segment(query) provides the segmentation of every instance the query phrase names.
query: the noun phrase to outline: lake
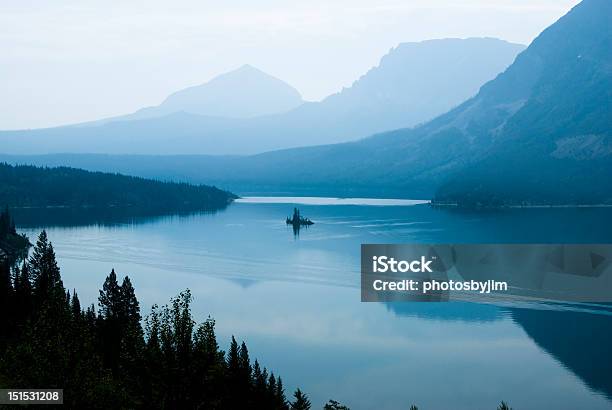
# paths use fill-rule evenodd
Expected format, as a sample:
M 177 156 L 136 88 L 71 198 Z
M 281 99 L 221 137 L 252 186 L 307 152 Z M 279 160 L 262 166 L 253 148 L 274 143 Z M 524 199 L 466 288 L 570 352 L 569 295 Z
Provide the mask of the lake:
M 44 226 L 55 248 L 66 289 L 76 288 L 82 304 L 97 302 L 98 290 L 111 269 L 132 279 L 145 316 L 153 303 L 163 304 L 186 287 L 194 294 L 194 314 L 199 323 L 209 315 L 216 319 L 220 346 L 227 348 L 231 335 L 246 341 L 251 356 L 282 376 L 288 398 L 297 385 L 309 395 L 316 410 L 332 397 L 354 409 L 407 409 L 414 403 L 421 409 L 495 409 L 502 399 L 516 409 L 612 409 L 612 307 L 601 305 L 500 306 L 465 303 L 360 303 L 359 251 L 361 243 L 611 243 L 612 208 L 519 209 L 473 212 L 434 208 L 420 202 L 277 198 L 247 198 L 218 213 L 159 217 L 138 217 L 118 211 L 95 212 L 58 209 L 14 211 L 20 229 L 33 239 Z M 295 206 L 316 224 L 295 233 L 284 222 Z

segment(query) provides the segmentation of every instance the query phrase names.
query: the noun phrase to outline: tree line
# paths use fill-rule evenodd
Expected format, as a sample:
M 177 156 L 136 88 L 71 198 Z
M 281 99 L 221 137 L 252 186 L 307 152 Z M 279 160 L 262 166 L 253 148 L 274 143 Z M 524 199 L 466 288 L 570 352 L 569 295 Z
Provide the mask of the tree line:
M 0 162 L 0 203 L 15 207 L 126 207 L 164 211 L 198 210 L 207 211 L 220 209 L 227 206 L 237 196 L 231 193 L 211 186 L 159 181 L 117 174 L 87 171 L 79 169 L 65 167 L 47 168 L 23 165 L 14 166 Z

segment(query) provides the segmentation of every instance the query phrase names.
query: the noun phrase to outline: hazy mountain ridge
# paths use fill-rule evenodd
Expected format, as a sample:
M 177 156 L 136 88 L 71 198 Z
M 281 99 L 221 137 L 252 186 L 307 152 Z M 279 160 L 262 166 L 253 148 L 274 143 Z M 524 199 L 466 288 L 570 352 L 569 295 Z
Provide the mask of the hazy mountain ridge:
M 247 118 L 286 112 L 299 106 L 304 102 L 299 92 L 288 84 L 258 69 L 247 64 L 235 70 L 222 74 L 203 84 L 186 88 L 171 94 L 158 106 L 144 108 L 130 115 L 117 118 L 123 121 L 128 120 L 160 117 L 179 112 L 215 117 L 234 118 Z
M 612 196 L 609 180 L 612 173 L 610 107 L 612 85 L 611 38 L 609 20 L 612 4 L 603 0 L 585 0 L 538 37 L 507 70 L 482 87 L 477 95 L 449 112 L 420 127 L 379 134 L 357 142 L 277 151 L 246 157 L 162 157 L 155 160 L 145 157 L 130 157 L 132 172 L 149 176 L 196 179 L 240 190 L 246 189 L 296 193 L 309 192 L 343 195 L 388 195 L 408 197 L 435 197 L 440 200 L 474 203 L 590 203 L 611 202 Z M 105 166 L 103 158 L 97 158 L 97 166 Z M 119 157 L 115 157 L 113 166 L 121 166 Z
M 373 68 L 350 87 L 317 103 L 305 103 L 285 113 L 265 115 L 251 118 L 228 118 L 210 110 L 197 111 L 208 115 L 193 114 L 184 109 L 177 111 L 173 102 L 178 96 L 171 97 L 157 108 L 148 108 L 131 115 L 72 127 L 58 127 L 50 129 L 0 132 L 4 153 L 23 154 L 73 152 L 77 153 L 202 154 L 247 154 L 282 148 L 349 141 L 394 128 L 412 126 L 425 121 L 460 103 L 476 93 L 480 85 L 492 78 L 510 64 L 516 55 L 524 46 L 493 39 L 460 39 L 431 40 L 419 43 L 403 43 L 388 53 L 377 67 Z
M 572 202 L 598 203 L 612 201 L 612 191 L 608 182 L 612 174 L 612 158 L 608 155 L 611 135 L 612 68 L 610 18 L 612 14 L 612 3 L 604 0 L 585 0 L 534 40 L 507 70 L 481 88 L 477 95 L 449 112 L 418 128 L 384 133 L 355 143 L 262 154 L 242 161 L 242 175 L 249 175 L 252 182 L 282 184 L 281 176 L 292 175 L 296 186 L 337 186 L 352 189 L 369 185 L 374 190 L 389 189 L 400 195 L 436 195 L 438 199 L 463 202 L 527 203 Z M 575 147 L 583 146 L 585 135 L 595 135 L 599 147 L 587 162 L 574 152 L 571 157 L 559 158 L 558 145 L 573 137 Z
M 604 0 L 585 0 L 541 33 L 508 69 L 481 87 L 478 94 L 446 113 L 419 127 L 380 133 L 356 142 L 281 150 L 246 157 L 172 156 L 154 157 L 130 156 L 53 157 L 53 161 L 70 161 L 100 169 L 117 169 L 131 174 L 211 183 L 241 192 L 307 193 L 344 196 L 369 195 L 426 198 L 475 205 L 573 203 L 589 204 L 612 203 L 612 123 L 612 35 L 611 30 L 612 2 Z M 52 158 L 38 157 L 36 161 L 48 161 Z

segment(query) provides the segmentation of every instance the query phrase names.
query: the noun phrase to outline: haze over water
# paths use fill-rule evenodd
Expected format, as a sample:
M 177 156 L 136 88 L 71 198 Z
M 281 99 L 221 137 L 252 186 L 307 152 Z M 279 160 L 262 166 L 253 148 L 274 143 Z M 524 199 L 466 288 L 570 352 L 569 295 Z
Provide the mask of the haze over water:
M 332 397 L 354 409 L 407 409 L 413 403 L 424 409 L 451 408 L 455 409 L 494 408 L 504 399 L 517 409 L 570 408 L 609 409 L 612 405 L 611 364 L 603 360 L 612 341 L 612 318 L 609 307 L 592 308 L 590 314 L 570 306 L 562 309 L 527 309 L 463 303 L 361 303 L 359 289 L 359 252 L 361 243 L 605 243 L 611 240 L 612 209 L 518 209 L 475 213 L 435 209 L 425 205 L 391 203 L 347 204 L 361 201 L 278 198 L 274 200 L 245 200 L 214 214 L 137 219 L 110 215 L 77 215 L 67 210 L 16 210 L 16 220 L 33 241 L 41 228 L 37 220 L 43 220 L 55 248 L 66 289 L 76 289 L 83 304 L 96 302 L 99 288 L 112 268 L 132 279 L 145 316 L 153 303 L 163 304 L 186 287 L 194 294 L 194 315 L 201 323 L 209 314 L 216 319 L 220 345 L 226 349 L 232 334 L 248 343 L 250 354 L 282 377 L 288 393 L 298 386 L 310 395 L 316 409 Z M 295 206 L 316 224 L 295 235 L 285 222 Z

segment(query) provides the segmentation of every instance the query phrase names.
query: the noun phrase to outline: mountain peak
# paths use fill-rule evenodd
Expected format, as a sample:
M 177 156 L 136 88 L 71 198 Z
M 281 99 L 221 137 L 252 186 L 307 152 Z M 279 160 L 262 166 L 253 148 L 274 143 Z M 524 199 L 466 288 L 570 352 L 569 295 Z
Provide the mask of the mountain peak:
M 232 118 L 246 118 L 285 112 L 294 108 L 303 103 L 300 93 L 288 84 L 248 64 L 245 64 L 236 69 L 217 76 L 206 83 L 181 90 L 172 94 L 158 107 L 167 113 L 181 111 L 202 115 Z
M 234 71 L 252 71 L 266 74 L 265 73 L 257 68 L 247 63 L 248 64 L 244 64 Z

